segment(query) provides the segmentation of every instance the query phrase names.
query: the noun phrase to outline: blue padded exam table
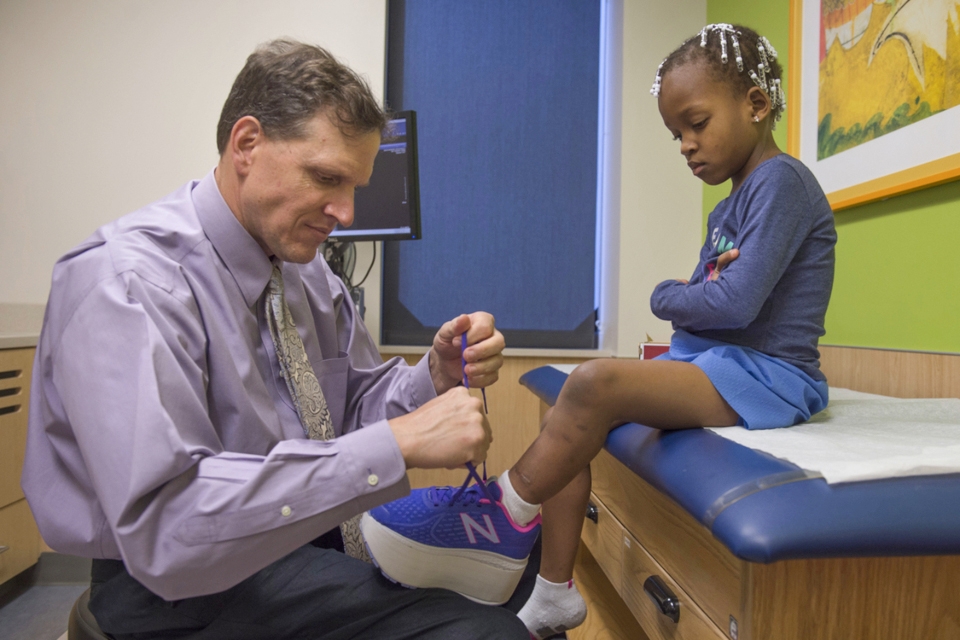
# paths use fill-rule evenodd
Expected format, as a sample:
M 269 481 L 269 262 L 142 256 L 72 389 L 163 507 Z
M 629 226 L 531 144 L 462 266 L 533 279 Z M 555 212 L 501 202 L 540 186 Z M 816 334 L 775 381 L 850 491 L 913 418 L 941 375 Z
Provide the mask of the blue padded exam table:
M 627 424 L 612 430 L 600 455 L 593 464 L 593 517 L 584 525 L 584 541 L 649 637 L 764 639 L 874 638 L 960 638 L 960 474 L 899 478 L 831 485 L 794 465 L 700 429 L 663 432 L 637 424 Z M 549 365 L 527 372 L 519 381 L 550 407 L 554 404 L 567 375 Z M 673 606 L 679 610 L 679 621 L 672 620 Z

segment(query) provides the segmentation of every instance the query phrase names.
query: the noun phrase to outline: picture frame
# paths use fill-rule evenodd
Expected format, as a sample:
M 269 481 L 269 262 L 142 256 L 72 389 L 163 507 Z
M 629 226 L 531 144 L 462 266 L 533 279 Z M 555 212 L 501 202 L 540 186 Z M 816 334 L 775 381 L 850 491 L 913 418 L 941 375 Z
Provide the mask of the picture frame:
M 836 211 L 943 183 L 960 178 L 960 105 L 951 104 L 958 94 L 960 59 L 960 35 L 950 16 L 946 16 L 946 40 L 941 43 L 939 30 L 927 28 L 937 40 L 918 54 L 911 54 L 905 39 L 897 34 L 899 11 L 912 0 L 827 0 L 834 10 L 823 19 L 820 12 L 825 0 L 791 0 L 788 93 L 788 153 L 802 160 L 814 173 Z M 824 104 L 841 114 L 870 113 L 881 102 L 901 101 L 899 108 L 856 121 L 837 122 L 835 129 L 824 115 Z M 863 134 L 872 126 L 875 137 Z M 949 91 L 936 92 L 950 82 Z M 825 63 L 828 73 L 821 74 L 821 65 Z M 942 60 L 936 50 L 948 52 Z M 876 135 L 879 126 L 885 131 Z

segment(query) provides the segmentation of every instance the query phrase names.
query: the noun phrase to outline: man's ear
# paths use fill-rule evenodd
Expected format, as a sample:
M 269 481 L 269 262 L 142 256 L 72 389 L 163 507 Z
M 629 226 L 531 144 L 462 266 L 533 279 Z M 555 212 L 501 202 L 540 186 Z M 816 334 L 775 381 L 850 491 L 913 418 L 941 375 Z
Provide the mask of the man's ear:
M 230 155 L 230 159 L 237 174 L 241 176 L 247 175 L 253 162 L 255 149 L 263 142 L 265 138 L 262 126 L 257 118 L 248 115 L 238 119 L 232 127 L 226 151 Z
M 760 87 L 754 86 L 749 89 L 747 97 L 751 114 L 751 118 L 755 121 L 761 121 L 768 116 L 771 110 L 771 102 L 769 96 Z

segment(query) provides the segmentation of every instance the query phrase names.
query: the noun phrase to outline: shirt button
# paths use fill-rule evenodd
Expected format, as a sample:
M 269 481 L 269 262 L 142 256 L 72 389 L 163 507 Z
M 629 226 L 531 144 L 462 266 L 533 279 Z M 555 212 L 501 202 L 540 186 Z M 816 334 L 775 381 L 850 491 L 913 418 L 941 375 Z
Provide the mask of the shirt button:
M 369 475 L 367 480 L 369 485 L 371 486 L 375 486 L 378 484 L 379 480 L 378 476 L 376 474 L 373 474 Z
M 289 517 L 292 513 L 292 508 L 286 505 L 281 508 L 280 512 L 283 517 Z

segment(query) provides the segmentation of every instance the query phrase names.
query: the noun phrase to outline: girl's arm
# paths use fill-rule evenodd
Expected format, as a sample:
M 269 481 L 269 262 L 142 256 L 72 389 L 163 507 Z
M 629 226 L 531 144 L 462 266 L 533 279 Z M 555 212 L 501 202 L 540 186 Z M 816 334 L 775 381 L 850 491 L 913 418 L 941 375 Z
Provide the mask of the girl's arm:
M 811 205 L 799 177 L 792 169 L 785 167 L 741 197 L 739 205 L 744 212 L 735 244 L 740 256 L 723 269 L 717 278 L 687 284 L 674 280 L 666 281 L 657 286 L 651 298 L 651 309 L 658 318 L 671 321 L 683 329 L 695 331 L 744 328 L 753 321 L 785 272 L 811 229 Z

